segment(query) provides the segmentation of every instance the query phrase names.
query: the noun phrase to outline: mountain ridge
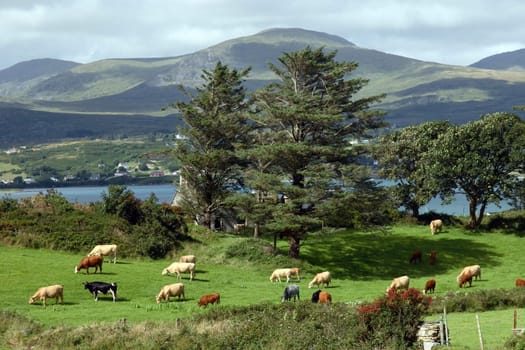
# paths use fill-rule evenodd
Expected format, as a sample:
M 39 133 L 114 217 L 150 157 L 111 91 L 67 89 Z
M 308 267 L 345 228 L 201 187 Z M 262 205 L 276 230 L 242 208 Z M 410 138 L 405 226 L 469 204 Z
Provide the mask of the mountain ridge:
M 358 62 L 358 67 L 352 76 L 368 79 L 369 83 L 357 94 L 362 96 L 386 93 L 388 97 L 375 107 L 387 111 L 386 121 L 400 127 L 429 120 L 445 119 L 460 123 L 479 118 L 481 114 L 499 111 L 510 111 L 514 106 L 523 104 L 522 97 L 525 93 L 525 71 L 493 69 L 502 60 L 513 56 L 514 62 L 520 62 L 520 54 L 505 53 L 480 60 L 476 65 L 464 66 L 447 65 L 410 58 L 361 47 L 339 36 L 300 28 L 271 28 L 254 34 L 224 41 L 193 53 L 169 57 L 133 58 L 111 58 L 83 64 L 64 60 L 44 59 L 24 62 L 0 71 L 0 102 L 18 103 L 18 108 L 44 112 L 58 115 L 95 114 L 106 117 L 132 115 L 152 116 L 152 123 L 158 121 L 157 117 L 175 113 L 172 109 L 161 113 L 161 109 L 185 97 L 178 89 L 179 84 L 190 89 L 201 85 L 202 70 L 211 70 L 218 61 L 237 69 L 252 68 L 245 82 L 250 91 L 263 86 L 276 78 L 267 66 L 269 62 L 276 64 L 283 53 L 302 49 L 307 46 L 338 52 L 335 59 Z M 23 72 L 23 66 L 29 73 L 16 75 L 12 72 Z

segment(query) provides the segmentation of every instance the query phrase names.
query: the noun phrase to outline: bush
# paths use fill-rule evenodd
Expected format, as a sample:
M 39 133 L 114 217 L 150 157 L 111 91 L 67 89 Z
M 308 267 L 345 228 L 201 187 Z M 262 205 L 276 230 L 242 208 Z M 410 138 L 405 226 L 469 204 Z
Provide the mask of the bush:
M 473 312 L 486 311 L 516 307 L 525 307 L 525 294 L 523 288 L 515 288 L 508 290 L 501 289 L 487 290 L 482 290 L 474 292 L 449 292 L 448 295 L 436 297 L 429 310 L 430 313 L 440 313 L 444 306 L 448 312 Z
M 366 344 L 366 348 L 383 348 L 408 349 L 417 341 L 417 332 L 423 317 L 428 311 L 432 299 L 423 295 L 418 289 L 410 288 L 411 289 L 395 291 L 393 288 L 384 296 L 372 302 L 359 306 L 356 311 L 361 325 L 361 333 L 357 336 L 361 343 Z

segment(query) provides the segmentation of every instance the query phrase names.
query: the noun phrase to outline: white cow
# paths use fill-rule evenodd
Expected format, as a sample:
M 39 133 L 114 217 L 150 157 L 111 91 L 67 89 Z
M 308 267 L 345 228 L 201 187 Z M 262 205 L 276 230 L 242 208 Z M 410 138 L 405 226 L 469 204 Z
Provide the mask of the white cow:
M 108 256 L 113 255 L 113 263 L 116 263 L 117 255 L 117 245 L 115 244 L 107 244 L 103 245 L 96 245 L 88 255 L 89 256 L 93 256 L 97 255 L 102 256 Z
M 190 275 L 190 281 L 194 279 L 195 273 L 195 264 L 193 263 L 175 262 L 169 266 L 162 271 L 162 275 L 166 275 L 175 273 L 177 275 L 177 279 L 181 279 L 181 273 L 189 273 Z

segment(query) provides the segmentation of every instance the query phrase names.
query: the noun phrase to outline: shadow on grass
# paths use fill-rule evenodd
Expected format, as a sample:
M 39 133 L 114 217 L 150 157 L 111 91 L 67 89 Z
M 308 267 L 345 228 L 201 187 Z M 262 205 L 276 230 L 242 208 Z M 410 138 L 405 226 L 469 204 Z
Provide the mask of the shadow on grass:
M 446 237 L 446 232 L 442 232 L 438 240 L 430 235 L 420 237 L 408 236 L 354 233 L 335 234 L 310 240 L 302 253 L 302 258 L 315 266 L 320 266 L 330 271 L 334 277 L 358 280 L 390 279 L 405 274 L 415 278 L 431 275 L 446 273 L 452 268 L 456 269 L 459 265 L 463 266 L 483 263 L 483 265 L 499 265 L 498 256 L 488 245 L 470 240 L 466 238 Z M 423 253 L 422 263 L 410 264 L 410 258 L 413 252 L 419 250 Z M 429 254 L 432 250 L 437 253 L 435 266 L 429 264 Z

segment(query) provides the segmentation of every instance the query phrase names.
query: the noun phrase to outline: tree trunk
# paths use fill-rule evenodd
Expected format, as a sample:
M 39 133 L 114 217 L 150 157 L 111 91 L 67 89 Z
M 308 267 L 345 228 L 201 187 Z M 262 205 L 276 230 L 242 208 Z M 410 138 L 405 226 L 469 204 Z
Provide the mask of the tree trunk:
M 479 215 L 477 219 L 476 226 L 477 227 L 479 227 L 481 225 L 484 215 L 485 210 L 487 205 L 487 201 L 483 201 L 481 205 Z
M 202 226 L 206 227 L 210 229 L 211 229 L 211 213 L 209 209 L 205 209 L 204 212 Z
M 469 206 L 469 214 L 470 218 L 468 227 L 472 229 L 476 228 L 477 226 L 476 210 L 477 204 L 477 200 L 474 198 L 468 198 Z
M 419 216 L 419 208 L 420 208 L 418 204 L 414 202 L 413 201 L 410 205 L 410 209 L 412 213 L 412 217 L 414 218 L 418 218 Z
M 304 176 L 301 174 L 293 174 L 292 185 L 292 186 L 296 186 L 300 188 L 304 188 Z
M 291 234 L 289 240 L 289 256 L 292 258 L 297 259 L 299 258 L 300 246 L 300 239 L 301 239 L 300 235 L 296 234 Z
M 260 236 L 260 227 L 259 223 L 254 223 L 254 230 L 253 237 L 254 239 L 258 239 Z

